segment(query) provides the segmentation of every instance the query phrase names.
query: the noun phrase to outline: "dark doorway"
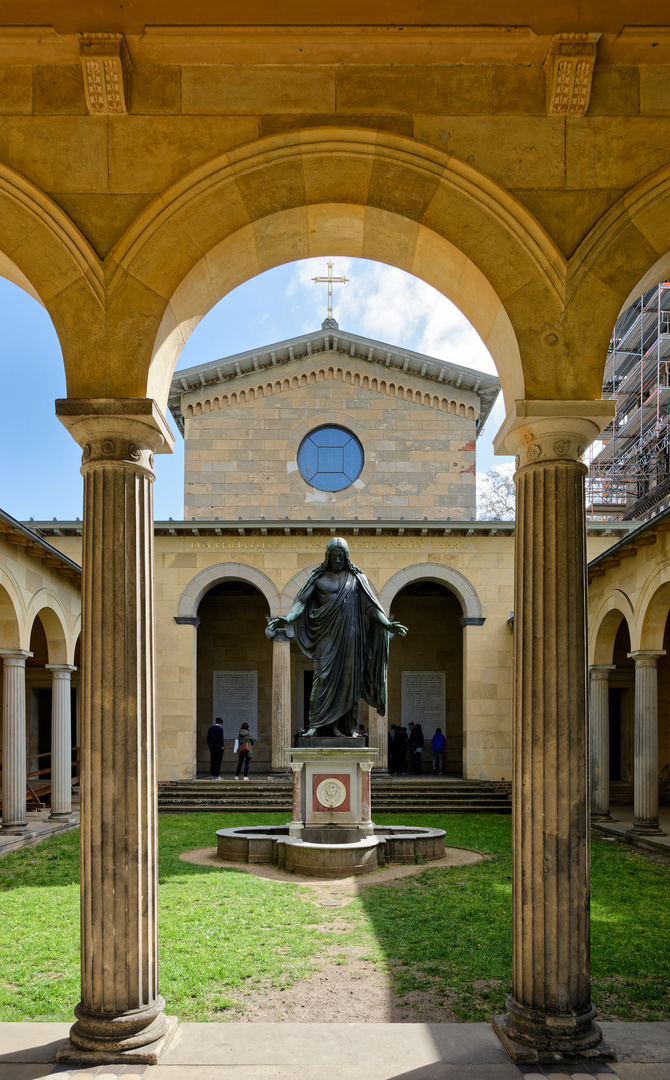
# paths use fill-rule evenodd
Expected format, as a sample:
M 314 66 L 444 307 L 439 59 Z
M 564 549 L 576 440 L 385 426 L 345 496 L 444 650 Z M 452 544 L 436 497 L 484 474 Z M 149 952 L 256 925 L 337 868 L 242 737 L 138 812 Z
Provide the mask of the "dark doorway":
M 52 692 L 51 688 L 37 688 L 35 692 L 37 697 L 37 717 L 38 723 L 37 730 L 38 740 L 37 751 L 38 755 L 37 768 L 40 770 L 49 768 L 50 760 L 42 755 L 50 754 L 52 748 L 51 743 L 51 724 Z M 51 778 L 49 772 L 44 772 L 39 780 L 47 780 Z
M 621 743 L 622 729 L 621 724 L 622 688 L 609 688 L 609 775 L 611 780 L 621 780 Z

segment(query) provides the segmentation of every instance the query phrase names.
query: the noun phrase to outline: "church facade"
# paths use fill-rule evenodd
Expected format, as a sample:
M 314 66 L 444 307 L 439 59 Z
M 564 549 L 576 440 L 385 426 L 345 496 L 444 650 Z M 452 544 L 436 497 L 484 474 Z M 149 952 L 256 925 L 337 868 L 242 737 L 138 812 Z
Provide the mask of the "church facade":
M 265 635 L 267 619 L 287 612 L 332 535 L 346 538 L 353 562 L 365 572 L 387 613 L 409 627 L 408 637 L 391 641 L 387 714 L 383 717 L 363 704 L 359 715 L 379 753 L 378 768 L 385 768 L 388 726 L 416 721 L 424 725 L 426 766 L 430 767 L 429 740 L 438 725 L 446 736 L 445 771 L 468 778 L 511 780 L 514 523 L 475 521 L 475 447 L 500 386 L 496 377 L 340 331 L 334 322 L 315 333 L 174 374 L 169 401 L 173 418 L 185 441 L 184 521 L 155 523 L 157 650 L 157 779 L 189 779 L 208 774 L 207 729 L 216 715 L 224 717 L 224 775 L 232 769 L 232 741 L 244 718 L 257 738 L 254 767 L 259 771 L 288 769 L 294 731 L 307 724 L 312 667 L 293 640 Z M 589 527 L 589 555 L 597 555 L 613 543 L 611 523 Z M 77 558 L 79 528 L 61 525 L 59 541 Z

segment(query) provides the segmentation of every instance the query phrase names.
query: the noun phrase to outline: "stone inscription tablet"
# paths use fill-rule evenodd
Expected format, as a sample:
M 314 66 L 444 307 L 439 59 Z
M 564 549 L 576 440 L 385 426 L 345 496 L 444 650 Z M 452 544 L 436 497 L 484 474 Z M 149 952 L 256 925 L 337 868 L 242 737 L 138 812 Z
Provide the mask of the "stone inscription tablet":
M 257 670 L 214 670 L 213 675 L 213 712 L 212 723 L 217 716 L 222 717 L 226 752 L 238 734 L 241 724 L 246 721 L 252 736 L 257 739 L 258 728 L 257 701 L 258 697 Z
M 444 734 L 446 715 L 446 679 L 444 671 L 402 671 L 402 725 L 406 726 L 410 722 L 421 723 L 424 735 L 433 733 L 436 727 L 440 726 Z

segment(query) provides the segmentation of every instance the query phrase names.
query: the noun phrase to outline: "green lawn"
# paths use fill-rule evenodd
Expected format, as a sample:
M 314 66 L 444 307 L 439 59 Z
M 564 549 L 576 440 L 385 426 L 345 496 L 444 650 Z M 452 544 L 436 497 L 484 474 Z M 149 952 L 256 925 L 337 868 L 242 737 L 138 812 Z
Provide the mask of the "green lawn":
M 191 814 L 159 817 L 161 986 L 169 1012 L 190 1020 L 225 1019 L 242 988 L 289 985 L 315 970 L 326 949 L 347 944 L 363 946 L 366 956 L 390 972 L 398 995 L 425 989 L 463 1020 L 483 1020 L 500 1011 L 511 988 L 511 866 L 509 817 L 405 815 L 402 823 L 446 828 L 449 845 L 474 848 L 490 856 L 480 863 L 448 869 L 429 867 L 392 888 L 381 885 L 364 889 L 352 903 L 336 910 L 338 932 L 327 929 L 336 912 L 316 906 L 303 886 L 267 881 L 240 870 L 200 867 L 178 860 L 181 851 L 213 845 L 215 829 L 240 823 L 240 815 Z M 0 859 L 0 1020 L 69 1020 L 79 996 L 78 912 L 78 835 L 75 831 Z M 596 839 L 592 859 L 592 953 L 593 999 L 603 1014 L 629 1019 L 670 1019 L 667 958 L 670 953 L 670 865 L 658 863 L 645 853 Z M 245 815 L 244 824 L 283 823 L 287 815 Z M 378 817 L 377 821 L 398 824 L 398 816 Z

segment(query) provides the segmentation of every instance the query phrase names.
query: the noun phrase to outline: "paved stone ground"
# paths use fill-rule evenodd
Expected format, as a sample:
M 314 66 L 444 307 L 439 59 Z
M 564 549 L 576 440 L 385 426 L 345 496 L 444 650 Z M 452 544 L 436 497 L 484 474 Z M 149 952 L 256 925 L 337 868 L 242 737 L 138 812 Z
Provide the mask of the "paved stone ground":
M 0 1080 L 40 1080 L 51 1075 L 60 1080 L 174 1080 L 521 1080 L 555 1080 L 618 1077 L 622 1080 L 670 1080 L 670 1023 L 603 1023 L 604 1036 L 617 1052 L 619 1061 L 611 1065 L 517 1066 L 511 1063 L 488 1024 L 267 1024 L 182 1024 L 159 1066 L 102 1066 L 87 1069 L 53 1065 L 56 1050 L 69 1031 L 67 1024 L 0 1024 Z
M 613 806 L 611 810 L 612 822 L 593 822 L 591 827 L 601 833 L 617 839 L 635 843 L 651 850 L 664 851 L 670 856 L 670 807 L 666 806 L 659 807 L 659 824 L 664 834 L 648 835 L 633 839 L 629 833 L 633 820 L 633 806 Z

